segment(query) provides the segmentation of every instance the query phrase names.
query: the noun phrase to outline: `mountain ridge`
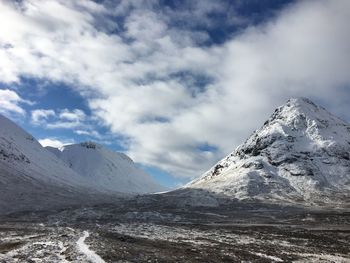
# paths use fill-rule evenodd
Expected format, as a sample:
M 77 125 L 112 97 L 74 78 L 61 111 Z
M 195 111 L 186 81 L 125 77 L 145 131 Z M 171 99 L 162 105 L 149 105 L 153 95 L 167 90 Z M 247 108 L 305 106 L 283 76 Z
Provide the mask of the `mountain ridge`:
M 125 154 L 123 153 L 113 151 L 97 143 L 91 141 L 87 141 L 76 144 L 66 145 L 59 149 L 51 147 L 47 148 L 77 173 L 83 177 L 94 182 L 97 187 L 101 190 L 122 192 L 127 193 L 148 193 L 161 191 L 166 188 L 158 184 L 145 172 L 137 167 L 133 160 Z

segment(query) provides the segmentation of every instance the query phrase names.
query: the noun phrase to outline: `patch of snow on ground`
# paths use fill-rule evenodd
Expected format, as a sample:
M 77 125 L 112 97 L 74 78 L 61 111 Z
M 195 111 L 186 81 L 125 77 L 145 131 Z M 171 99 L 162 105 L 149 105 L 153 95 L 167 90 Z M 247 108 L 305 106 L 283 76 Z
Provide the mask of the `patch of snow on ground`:
M 146 224 L 140 223 L 138 224 L 120 224 L 114 227 L 113 230 L 118 233 L 135 237 L 144 238 L 154 240 L 161 240 L 173 242 L 182 242 L 195 244 L 200 245 L 204 245 L 211 246 L 214 244 L 224 243 L 229 244 L 248 244 L 256 242 L 255 239 L 246 235 L 239 235 L 226 232 L 222 233 L 219 231 L 208 231 L 204 232 L 199 230 L 186 228 L 187 227 L 174 227 L 161 225 L 151 224 Z
M 350 261 L 350 259 L 341 256 L 324 254 L 313 254 L 301 253 L 299 254 L 302 258 L 304 258 L 293 262 L 296 262 L 294 263 L 311 262 L 330 262 L 345 263 L 349 263 Z
M 284 261 L 280 258 L 273 256 L 268 255 L 261 253 L 252 253 L 255 255 L 265 258 L 272 260 L 274 262 L 282 262 Z
M 89 233 L 88 231 L 84 231 L 84 235 L 82 237 L 81 236 L 77 242 L 77 246 L 79 251 L 84 254 L 89 262 L 94 263 L 106 263 L 101 257 L 94 252 L 95 251 L 90 250 L 89 246 L 86 244 L 85 243 L 86 238 L 89 237 Z

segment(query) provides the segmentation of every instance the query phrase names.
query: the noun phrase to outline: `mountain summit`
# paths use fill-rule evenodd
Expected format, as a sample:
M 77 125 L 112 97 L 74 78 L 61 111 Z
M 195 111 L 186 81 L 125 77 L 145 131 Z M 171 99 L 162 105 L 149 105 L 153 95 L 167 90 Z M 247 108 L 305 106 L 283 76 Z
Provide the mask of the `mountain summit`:
M 200 178 L 188 184 L 185 188 L 199 188 L 240 199 L 253 199 L 322 202 L 327 202 L 332 199 L 349 198 L 350 188 L 350 128 L 349 124 L 335 116 L 306 98 L 294 98 L 287 101 L 285 105 L 278 107 L 261 128 L 257 130 L 241 145 L 234 151 L 218 163 Z

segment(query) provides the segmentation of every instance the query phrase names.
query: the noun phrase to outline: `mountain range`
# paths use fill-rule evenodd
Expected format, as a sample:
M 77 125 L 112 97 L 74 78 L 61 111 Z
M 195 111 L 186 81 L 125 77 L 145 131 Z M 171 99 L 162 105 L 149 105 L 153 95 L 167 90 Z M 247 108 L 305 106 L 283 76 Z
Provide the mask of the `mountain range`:
M 201 205 L 212 201 L 215 196 L 241 201 L 278 202 L 300 204 L 331 204 L 340 206 L 349 202 L 350 198 L 350 125 L 306 98 L 294 98 L 276 109 L 269 119 L 242 144 L 203 175 L 177 190 L 165 194 L 186 204 L 187 192 Z M 93 142 L 86 142 L 65 146 L 59 149 L 51 147 L 43 148 L 36 139 L 10 120 L 0 115 L 0 213 L 6 213 L 14 211 L 53 208 L 71 205 L 80 205 L 107 202 L 113 202 L 117 196 L 128 194 L 142 194 L 159 192 L 165 189 L 142 170 L 125 154 L 112 151 L 103 146 Z
M 51 208 L 69 205 L 89 203 L 104 202 L 122 194 L 135 194 L 155 192 L 165 189 L 161 185 L 157 184 L 150 176 L 136 166 L 134 162 L 124 154 L 111 151 L 95 143 L 89 142 L 67 146 L 62 149 L 45 148 L 32 136 L 4 116 L 0 115 L 0 212 L 9 212 L 19 210 Z

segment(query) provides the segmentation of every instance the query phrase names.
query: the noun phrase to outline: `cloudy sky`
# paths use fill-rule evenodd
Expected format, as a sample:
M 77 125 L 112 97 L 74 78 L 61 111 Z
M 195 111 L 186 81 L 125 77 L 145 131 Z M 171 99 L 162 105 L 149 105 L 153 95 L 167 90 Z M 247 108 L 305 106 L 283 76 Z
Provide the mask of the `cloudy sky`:
M 124 151 L 162 183 L 171 186 L 182 184 L 199 175 L 241 143 L 250 133 L 261 125 L 274 109 L 291 97 L 302 96 L 308 97 L 349 121 L 350 83 L 350 0 L 283 1 L 279 0 L 211 0 L 133 0 L 107 1 L 34 0 L 12 1 L 0 0 L 0 111 L 30 132 L 44 145 L 60 146 L 69 143 L 93 140 L 119 151 Z

